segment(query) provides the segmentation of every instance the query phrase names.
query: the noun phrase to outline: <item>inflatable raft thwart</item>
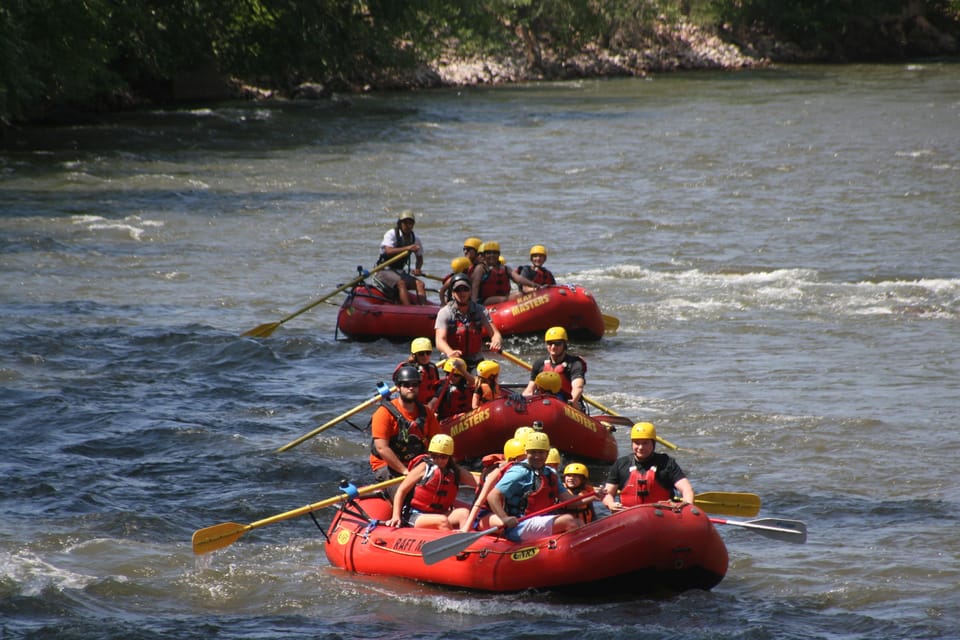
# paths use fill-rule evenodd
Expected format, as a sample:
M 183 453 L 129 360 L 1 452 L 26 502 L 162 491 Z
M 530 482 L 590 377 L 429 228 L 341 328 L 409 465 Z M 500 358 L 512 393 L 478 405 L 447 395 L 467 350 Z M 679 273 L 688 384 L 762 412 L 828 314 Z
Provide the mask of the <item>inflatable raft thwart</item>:
M 457 553 L 429 565 L 424 561 L 423 546 L 454 534 L 433 529 L 389 528 L 377 522 L 390 518 L 391 506 L 383 497 L 366 497 L 344 505 L 329 526 L 325 551 L 331 566 L 358 574 L 385 575 L 474 590 L 508 592 L 530 589 L 555 589 L 574 592 L 595 592 L 598 586 L 608 592 L 636 593 L 665 588 L 676 590 L 711 589 L 724 578 L 728 564 L 727 549 L 706 513 L 695 506 L 660 503 L 630 507 L 574 530 L 526 543 L 514 543 L 495 535 L 483 535 Z
M 592 294 L 579 285 L 552 285 L 513 300 L 486 306 L 491 320 L 503 336 L 540 333 L 553 326 L 564 326 L 573 340 L 598 340 L 603 337 L 605 330 L 604 318 Z M 434 335 L 434 322 L 440 307 L 436 304 L 412 305 L 400 305 L 389 300 L 375 287 L 362 283 L 352 288 L 338 311 L 337 330 L 348 337 L 359 340 L 372 340 L 380 338 L 399 340 Z
M 502 451 L 504 442 L 512 437 L 519 426 L 532 426 L 534 422 L 540 422 L 552 445 L 564 454 L 581 461 L 608 465 L 617 459 L 618 449 L 613 433 L 615 425 L 631 423 L 625 417 L 604 415 L 590 416 L 551 396 L 539 396 L 526 397 L 514 392 L 482 405 L 476 409 L 441 421 L 441 430 L 454 438 L 456 456 L 461 460 L 479 458 L 487 454 Z

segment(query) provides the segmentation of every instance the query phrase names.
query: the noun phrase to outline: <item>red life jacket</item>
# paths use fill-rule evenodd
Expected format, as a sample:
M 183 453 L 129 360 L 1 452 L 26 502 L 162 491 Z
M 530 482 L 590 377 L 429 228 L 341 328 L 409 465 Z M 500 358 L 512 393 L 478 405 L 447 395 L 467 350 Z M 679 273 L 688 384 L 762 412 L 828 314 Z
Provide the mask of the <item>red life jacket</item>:
M 435 364 L 430 362 L 423 366 L 415 361 L 406 360 L 397 365 L 395 369 L 394 374 L 403 366 L 412 366 L 416 367 L 421 376 L 421 380 L 418 391 L 418 401 L 423 404 L 427 404 L 433 397 L 440 383 L 440 376 L 439 371 Z
M 439 419 L 443 419 L 472 410 L 472 404 L 471 391 L 467 388 L 465 379 L 460 386 L 452 385 L 448 376 L 440 385 L 440 387 L 436 395 L 439 399 L 436 410 L 437 415 Z
M 424 454 L 413 459 L 407 468 L 411 469 L 421 462 L 426 462 L 427 466 L 424 475 L 414 488 L 410 502 L 410 507 L 422 513 L 433 513 L 446 514 L 450 512 L 456 499 L 459 485 L 457 475 L 449 465 L 445 470 L 441 470 L 433 461 L 429 455 Z
M 478 294 L 478 302 L 482 303 L 488 298 L 495 296 L 509 296 L 510 292 L 511 281 L 506 267 L 501 265 L 492 269 L 487 269 L 481 281 Z
M 481 315 L 484 311 L 482 307 L 471 304 L 466 314 L 461 314 L 454 303 L 449 303 L 455 306 L 447 325 L 447 341 L 451 349 L 461 351 L 465 358 L 480 353 L 483 349 L 483 335 L 484 327 Z
M 561 377 L 561 389 L 560 393 L 563 394 L 564 399 L 569 400 L 572 394 L 572 381 L 569 375 L 567 358 L 575 358 L 583 364 L 583 371 L 586 375 L 587 365 L 582 357 L 565 354 L 563 360 L 559 363 L 555 364 L 548 358 L 544 360 L 542 371 L 551 371 L 559 373 Z
M 532 265 L 527 265 L 516 268 L 516 273 L 530 280 L 537 285 L 556 285 L 556 280 L 552 273 L 548 269 L 541 267 L 536 267 Z
M 545 467 L 538 472 L 534 472 L 537 476 L 534 482 L 534 489 L 526 495 L 526 502 L 522 509 L 521 515 L 527 513 L 532 513 L 546 509 L 552 505 L 557 503 L 559 496 L 559 478 L 556 472 L 549 467 Z M 521 464 L 532 470 L 527 463 L 519 463 Z
M 663 501 L 669 501 L 672 497 L 672 490 L 663 487 L 656 479 L 656 467 L 652 467 L 645 471 L 641 471 L 634 465 L 625 485 L 621 490 L 620 495 L 621 504 L 625 506 L 632 506 L 640 504 L 646 504 Z

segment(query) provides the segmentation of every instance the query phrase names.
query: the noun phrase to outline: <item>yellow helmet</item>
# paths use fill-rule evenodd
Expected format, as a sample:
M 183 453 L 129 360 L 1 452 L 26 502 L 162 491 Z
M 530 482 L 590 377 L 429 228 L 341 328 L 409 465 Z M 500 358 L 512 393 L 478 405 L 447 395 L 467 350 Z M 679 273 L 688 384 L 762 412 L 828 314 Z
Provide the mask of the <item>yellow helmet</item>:
M 539 388 L 552 393 L 558 393 L 562 387 L 562 380 L 560 374 L 554 371 L 543 371 L 538 374 L 535 379 L 535 385 Z
M 535 255 L 543 255 L 545 258 L 547 255 L 547 250 L 545 246 L 541 245 L 535 245 L 530 248 L 529 254 L 531 257 Z
M 545 334 L 545 342 L 558 341 L 568 341 L 568 337 L 565 328 L 559 326 L 555 326 L 548 329 Z
M 535 430 L 529 426 L 520 426 L 515 431 L 514 438 L 518 439 L 522 442 L 525 442 L 526 436 Z
M 498 259 L 500 264 L 502 265 L 506 264 L 506 260 L 504 256 L 502 255 L 500 255 Z
M 640 422 L 633 425 L 630 435 L 631 440 L 656 439 L 656 428 L 652 423 L 646 422 Z
M 465 240 L 463 244 L 463 248 L 470 248 L 478 252 L 480 251 L 482 245 L 482 241 L 478 238 L 474 237 L 470 237 Z
M 551 447 L 548 435 L 542 432 L 533 431 L 533 432 L 527 434 L 525 442 L 525 450 L 527 451 L 536 450 L 549 451 Z
M 477 366 L 477 373 L 479 377 L 486 379 L 497 375 L 501 369 L 497 362 L 490 360 L 483 360 Z
M 523 441 L 516 438 L 511 438 L 505 442 L 503 452 L 505 460 L 512 460 L 521 457 L 525 454 L 525 447 Z
M 415 222 L 415 217 L 413 211 L 408 209 L 401 212 L 398 216 L 397 220 L 399 221 L 410 220 Z
M 549 450 L 546 460 L 546 465 L 552 465 L 554 464 L 559 465 L 561 462 L 561 458 L 560 453 L 558 449 L 552 447 Z
M 411 343 L 410 353 L 415 354 L 421 352 L 433 352 L 433 347 L 431 341 L 425 337 L 421 337 L 413 340 Z
M 582 475 L 585 479 L 589 479 L 589 473 L 588 468 L 584 465 L 580 463 L 571 463 L 566 466 L 564 470 L 563 475 Z
M 451 261 L 451 269 L 453 273 L 459 273 L 466 272 L 470 267 L 472 263 L 471 263 L 470 259 L 462 256 L 456 258 Z
M 467 372 L 467 367 L 465 361 L 458 357 L 453 357 L 446 360 L 442 363 L 443 370 L 447 373 L 451 373 L 455 372 L 465 376 Z
M 481 253 L 491 252 L 495 252 L 499 253 L 501 249 L 498 241 L 487 241 L 482 244 L 480 250 Z
M 427 452 L 453 456 L 454 451 L 454 441 L 451 436 L 444 434 L 436 434 L 430 441 Z

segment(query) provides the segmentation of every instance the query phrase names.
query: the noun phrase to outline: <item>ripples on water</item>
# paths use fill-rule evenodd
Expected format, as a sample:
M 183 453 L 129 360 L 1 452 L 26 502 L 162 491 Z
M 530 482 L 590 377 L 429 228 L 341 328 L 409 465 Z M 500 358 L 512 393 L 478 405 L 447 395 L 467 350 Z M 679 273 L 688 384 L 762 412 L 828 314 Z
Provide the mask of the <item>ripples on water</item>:
M 590 82 L 356 98 L 351 106 L 242 106 L 118 116 L 96 126 L 30 131 L 0 157 L 0 259 L 5 277 L 0 285 L 0 390 L 3 436 L 0 545 L 0 635 L 15 637 L 502 637 L 797 638 L 954 637 L 958 553 L 956 484 L 960 294 L 956 256 L 960 102 L 955 66 L 806 68 L 742 74 L 690 74 L 639 81 Z M 321 305 L 259 342 L 238 333 L 301 308 L 353 277 L 357 264 L 372 265 L 375 244 L 397 209 L 417 209 L 431 273 L 442 274 L 465 235 L 498 236 L 512 264 L 521 262 L 530 243 L 543 242 L 558 276 L 586 285 L 622 324 L 618 335 L 576 348 L 590 359 L 589 394 L 626 415 L 655 421 L 664 436 L 686 449 L 677 455 L 699 490 L 750 490 L 764 497 L 763 515 L 802 519 L 811 530 L 807 545 L 791 545 L 725 526 L 731 561 L 728 577 L 712 593 L 571 599 L 557 594 L 477 595 L 390 579 L 353 577 L 327 568 L 320 535 L 308 516 L 259 528 L 216 555 L 194 557 L 188 543 L 193 530 L 221 522 L 251 522 L 334 495 L 339 478 L 367 481 L 365 413 L 282 455 L 272 451 L 369 397 L 405 353 L 406 345 L 337 341 L 334 305 Z M 512 339 L 510 349 L 529 359 L 541 353 L 538 339 Z M 523 372 L 507 367 L 507 381 L 521 382 Z

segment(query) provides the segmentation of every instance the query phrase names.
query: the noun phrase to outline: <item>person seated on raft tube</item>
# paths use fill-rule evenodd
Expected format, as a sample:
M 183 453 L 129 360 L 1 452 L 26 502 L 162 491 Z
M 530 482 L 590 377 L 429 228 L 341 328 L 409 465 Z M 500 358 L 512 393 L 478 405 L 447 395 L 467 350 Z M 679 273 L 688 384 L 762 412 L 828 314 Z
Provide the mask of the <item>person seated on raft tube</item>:
M 432 399 L 440 382 L 440 375 L 437 366 L 431 362 L 433 347 L 429 338 L 421 337 L 412 340 L 410 348 L 410 356 L 396 367 L 394 375 L 400 367 L 407 365 L 415 367 L 419 372 L 421 380 L 418 397 L 419 402 L 426 405 Z
M 377 272 L 373 277 L 374 284 L 389 297 L 398 301 L 404 305 L 411 305 L 409 290 L 412 288 L 416 291 L 419 304 L 427 304 L 425 283 L 413 276 L 422 276 L 423 255 L 422 246 L 413 231 L 415 220 L 413 212 L 407 210 L 399 214 L 395 227 L 386 232 L 380 245 L 380 254 L 377 265 L 404 251 L 410 252 L 406 257 Z M 410 254 L 415 255 L 415 266 L 412 276 L 409 271 Z
M 475 409 L 484 404 L 498 398 L 500 394 L 498 379 L 498 375 L 500 371 L 500 367 L 497 362 L 490 360 L 483 360 L 477 366 L 477 373 L 472 402 L 472 408 Z
M 471 237 L 465 240 L 463 244 L 463 255 L 470 260 L 470 266 L 466 273 L 470 276 L 475 266 L 483 261 L 483 257 L 481 252 L 482 242 L 479 238 Z
M 604 488 L 603 504 L 613 512 L 634 505 L 673 500 L 678 493 L 682 502 L 693 504 L 695 495 L 692 485 L 676 461 L 665 453 L 655 453 L 656 439 L 656 430 L 654 424 L 647 422 L 642 422 L 632 425 L 631 432 L 632 453 L 617 459 L 610 469 Z M 619 492 L 619 502 L 614 499 Z
M 490 454 L 483 458 L 479 480 L 474 501 L 467 518 L 462 524 L 460 530 L 465 533 L 472 529 L 480 531 L 482 522 L 489 522 L 488 516 L 491 512 L 487 504 L 487 497 L 508 467 L 525 459 L 525 433 L 523 441 L 516 435 L 505 442 L 502 455 L 496 454 Z M 517 433 L 522 429 L 533 431 L 531 427 L 519 427 Z
M 545 246 L 541 245 L 536 245 L 531 248 L 529 253 L 530 265 L 523 265 L 516 268 L 516 272 L 521 276 L 531 281 L 540 286 L 556 285 L 556 280 L 552 272 L 543 266 L 547 258 L 547 251 Z M 522 293 L 532 293 L 538 289 L 519 285 L 518 286 Z
M 591 496 L 597 497 L 596 489 L 589 483 L 589 470 L 584 464 L 575 462 L 567 465 L 563 472 L 563 485 L 573 495 L 579 495 L 584 497 Z M 594 521 L 599 517 L 595 508 L 599 505 L 592 501 L 588 503 L 575 503 L 565 508 L 585 524 Z
M 452 293 L 450 287 L 453 277 L 458 273 L 467 273 L 473 265 L 467 257 L 462 256 L 453 259 L 451 262 L 451 272 L 443 278 L 439 291 L 439 296 L 441 304 L 445 304 L 451 301 L 452 297 Z
M 399 397 L 388 402 L 384 400 L 371 418 L 372 445 L 369 460 L 375 480 L 381 482 L 407 473 L 409 461 L 424 453 L 432 436 L 442 432 L 434 413 L 418 401 L 420 374 L 414 366 L 403 365 L 394 373 L 393 380 L 399 391 Z M 384 490 L 391 497 L 395 491 L 394 485 Z
M 573 497 L 561 484 L 557 472 L 545 465 L 550 446 L 549 436 L 541 431 L 527 434 L 525 445 L 526 461 L 510 466 L 488 495 L 487 504 L 492 512 L 487 518 L 489 527 L 501 525 L 505 528 L 505 537 L 514 542 L 524 542 L 575 529 L 581 527 L 581 522 L 569 513 L 535 516 L 519 522 L 523 514 L 536 512 L 559 502 Z
M 513 271 L 500 261 L 500 243 L 490 241 L 482 245 L 483 262 L 475 267 L 471 276 L 472 288 L 471 297 L 481 304 L 488 305 L 516 298 L 523 294 L 519 292 L 511 292 L 511 281 L 522 287 L 540 288 L 535 283 Z
M 561 374 L 561 388 L 557 395 L 571 405 L 585 412 L 585 406 L 582 400 L 585 384 L 586 362 L 580 357 L 567 352 L 568 336 L 564 327 L 550 327 L 545 333 L 544 337 L 547 349 L 548 358 L 534 363 L 531 369 L 529 382 L 523 392 L 523 396 L 532 396 L 536 391 L 537 387 L 536 380 L 540 373 L 546 371 L 553 371 Z
M 467 364 L 469 370 L 473 369 L 482 359 L 484 333 L 490 336 L 489 349 L 497 353 L 501 350 L 502 337 L 499 331 L 491 322 L 485 308 L 470 298 L 470 281 L 468 275 L 460 273 L 451 278 L 451 289 L 453 293 L 453 300 L 439 310 L 435 323 L 435 346 L 448 358 L 461 357 Z
M 448 358 L 441 363 L 441 367 L 447 375 L 439 384 L 433 397 L 426 405 L 437 415 L 439 421 L 471 410 L 473 393 L 472 386 L 472 377 L 468 373 L 465 361 L 460 358 Z
M 436 434 L 431 440 L 426 453 L 411 460 L 409 472 L 399 486 L 393 499 L 392 517 L 384 524 L 391 527 L 407 526 L 448 530 L 460 527 L 468 514 L 468 509 L 454 506 L 460 486 L 477 487 L 472 473 L 456 464 L 453 458 L 454 450 L 454 439 L 447 434 Z

